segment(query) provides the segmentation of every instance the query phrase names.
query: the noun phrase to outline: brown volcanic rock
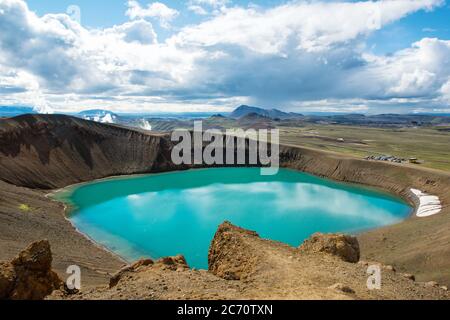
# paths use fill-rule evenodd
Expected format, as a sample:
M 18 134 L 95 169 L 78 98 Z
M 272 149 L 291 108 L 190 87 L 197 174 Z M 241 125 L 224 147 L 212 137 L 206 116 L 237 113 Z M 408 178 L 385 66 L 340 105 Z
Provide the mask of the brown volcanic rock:
M 15 285 L 16 276 L 14 270 L 13 266 L 9 263 L 0 263 L 0 300 L 5 299 L 9 297 Z
M 208 261 L 209 271 L 217 276 L 227 280 L 239 280 L 244 279 L 253 273 L 258 260 L 260 257 L 251 250 L 246 240 L 253 237 L 259 237 L 256 232 L 246 230 L 235 226 L 229 222 L 225 222 L 220 225 L 214 237 L 209 250 Z
M 32 243 L 29 247 L 20 253 L 16 258 L 11 261 L 11 264 L 17 268 L 21 268 L 32 271 L 45 271 L 51 269 L 52 257 L 49 241 L 45 240 Z
M 49 243 L 46 239 L 33 243 L 9 263 L 4 263 L 0 264 L 0 299 L 29 300 L 41 300 L 63 285 L 57 274 L 51 270 L 52 256 Z
M 130 265 L 123 268 L 111 277 L 109 284 L 109 289 L 117 286 L 122 279 L 133 274 L 143 271 L 149 268 L 162 270 L 165 271 L 184 271 L 189 269 L 186 260 L 183 255 L 179 255 L 174 257 L 165 257 L 155 261 L 151 259 L 142 259 Z
M 323 252 L 340 257 L 344 261 L 354 263 L 358 262 L 360 257 L 360 252 L 358 240 L 352 236 L 341 234 L 328 234 L 316 233 L 306 240 L 304 242 L 299 248 L 301 250 L 307 252 Z
M 152 265 L 154 264 L 153 260 L 149 259 L 141 259 L 131 265 L 125 267 L 120 270 L 115 274 L 112 276 L 109 282 L 109 287 L 112 288 L 116 286 L 122 278 L 123 276 L 129 272 L 135 272 L 140 269 L 139 268 L 147 266 Z
M 114 287 L 88 288 L 78 294 L 63 297 L 51 296 L 49 298 L 78 299 L 160 299 L 164 300 L 209 299 L 329 299 L 449 299 L 448 292 L 436 286 L 427 286 L 410 280 L 395 272 L 382 272 L 382 290 L 367 290 L 367 265 L 358 263 L 348 263 L 338 256 L 317 251 L 306 251 L 281 243 L 260 238 L 255 232 L 243 229 L 226 222 L 219 227 L 210 248 L 209 255 L 209 271 L 188 269 L 182 256 L 163 258 L 153 263 L 149 260 L 139 261 L 131 267 L 124 271 Z
M 156 261 L 155 266 L 161 268 L 165 270 L 170 270 L 175 271 L 181 269 L 187 269 L 189 268 L 185 258 L 183 255 L 178 255 L 174 257 L 165 257 L 160 259 Z

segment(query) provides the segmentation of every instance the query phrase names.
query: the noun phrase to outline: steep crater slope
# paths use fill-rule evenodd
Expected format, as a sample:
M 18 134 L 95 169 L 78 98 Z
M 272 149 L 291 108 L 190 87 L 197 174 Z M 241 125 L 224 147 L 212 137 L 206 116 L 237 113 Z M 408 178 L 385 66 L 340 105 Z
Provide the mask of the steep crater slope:
M 167 170 L 171 168 L 170 153 L 167 153 L 170 141 L 166 137 L 157 135 L 147 135 L 140 132 L 116 126 L 111 126 L 67 116 L 61 115 L 26 115 L 0 121 L 0 160 L 1 180 L 16 185 L 30 188 L 49 189 L 62 187 L 76 183 L 109 176 Z

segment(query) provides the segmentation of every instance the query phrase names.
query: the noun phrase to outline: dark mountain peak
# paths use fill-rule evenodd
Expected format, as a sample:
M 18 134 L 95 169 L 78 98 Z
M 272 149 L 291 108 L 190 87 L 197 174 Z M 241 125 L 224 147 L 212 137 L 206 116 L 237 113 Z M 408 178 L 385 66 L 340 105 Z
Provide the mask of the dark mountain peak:
M 291 113 L 287 113 L 277 109 L 267 109 L 251 106 L 245 105 L 241 105 L 233 111 L 230 115 L 230 117 L 235 118 L 240 118 L 247 115 L 253 113 L 265 117 L 274 119 L 275 118 L 286 119 L 302 117 L 302 114 Z
M 220 114 L 215 114 L 210 117 L 211 118 L 226 118 L 224 115 Z
M 249 113 L 245 115 L 240 118 L 241 120 L 246 119 L 270 119 L 270 118 L 264 115 L 256 113 L 257 112 L 252 112 L 250 113 Z

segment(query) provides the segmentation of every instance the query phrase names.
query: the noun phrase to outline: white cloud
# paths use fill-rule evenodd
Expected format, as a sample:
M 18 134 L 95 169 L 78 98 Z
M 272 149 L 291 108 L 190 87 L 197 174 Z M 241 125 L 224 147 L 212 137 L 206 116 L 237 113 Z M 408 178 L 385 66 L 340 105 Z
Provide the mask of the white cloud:
M 189 4 L 188 9 L 196 14 L 201 15 L 207 15 L 208 13 L 204 8 L 198 5 L 190 5 Z
M 179 15 L 179 13 L 177 10 L 170 8 L 163 3 L 159 2 L 153 2 L 148 4 L 146 8 L 141 7 L 138 1 L 132 0 L 128 0 L 128 9 L 125 14 L 132 19 L 155 18 L 159 19 L 161 26 L 168 28 L 171 21 Z
M 231 1 L 229 0 L 189 0 L 187 4 L 188 5 L 188 9 L 198 15 L 219 14 L 225 9 L 227 4 L 231 3 Z
M 426 70 L 416 68 L 414 71 L 407 73 L 403 73 L 400 78 L 398 86 L 392 88 L 390 92 L 402 94 L 415 95 L 425 90 L 429 90 L 431 85 L 435 82 L 436 75 Z
M 370 64 L 367 69 L 367 73 L 363 74 L 360 78 L 377 79 L 377 85 L 383 87 L 386 96 L 403 97 L 409 97 L 430 96 L 437 95 L 442 87 L 448 80 L 450 76 L 450 41 L 441 40 L 434 38 L 425 38 L 415 43 L 409 48 L 398 52 L 392 56 L 386 57 L 375 57 L 369 58 Z
M 207 5 L 215 7 L 217 7 L 224 6 L 232 1 L 228 0 L 192 0 L 189 2 L 194 3 L 200 5 Z
M 209 7 L 216 9 L 225 7 L 228 4 L 232 2 L 229 0 L 189 0 L 188 3 L 189 5 L 193 5 Z
M 242 103 L 254 103 L 269 107 L 290 108 L 311 106 L 324 109 L 365 111 L 375 108 L 386 108 L 394 106 L 417 107 L 425 103 L 431 107 L 450 101 L 449 77 L 450 41 L 426 38 L 390 56 L 376 56 L 365 51 L 364 40 L 366 35 L 417 10 L 428 10 L 440 4 L 440 0 L 407 0 L 347 3 L 295 2 L 269 9 L 236 7 L 228 8 L 223 7 L 226 3 L 198 1 L 196 5 L 221 7 L 219 13 L 196 25 L 186 27 L 165 41 L 159 42 L 152 24 L 144 18 L 152 17 L 168 21 L 176 15 L 150 10 L 155 2 L 143 9 L 138 3 L 129 10 L 130 22 L 104 29 L 87 29 L 63 14 L 51 14 L 39 17 L 28 9 L 24 1 L 17 0 L 1 0 L 0 8 L 0 104 L 30 104 L 69 110 L 80 108 L 110 108 L 114 110 L 191 111 L 224 111 Z
M 109 34 L 127 42 L 135 42 L 143 44 L 152 44 L 157 43 L 157 35 L 155 32 L 151 23 L 144 20 L 135 20 L 130 22 L 104 30 L 104 34 Z
M 269 9 L 249 8 L 236 7 L 223 9 L 221 15 L 198 25 L 186 27 L 175 39 L 180 43 L 207 46 L 222 44 L 239 45 L 260 53 L 271 54 L 285 54 L 287 50 L 294 46 L 301 50 L 312 51 L 318 51 L 325 50 L 336 44 L 355 39 L 360 36 L 367 34 L 407 15 L 418 10 L 424 9 L 428 10 L 442 3 L 442 0 L 425 0 L 421 1 L 413 0 L 385 0 L 374 2 L 334 2 L 330 3 L 316 2 L 295 2 Z
M 441 94 L 442 94 L 444 99 L 448 102 L 450 102 L 450 80 L 448 80 L 448 81 L 444 83 L 440 90 Z

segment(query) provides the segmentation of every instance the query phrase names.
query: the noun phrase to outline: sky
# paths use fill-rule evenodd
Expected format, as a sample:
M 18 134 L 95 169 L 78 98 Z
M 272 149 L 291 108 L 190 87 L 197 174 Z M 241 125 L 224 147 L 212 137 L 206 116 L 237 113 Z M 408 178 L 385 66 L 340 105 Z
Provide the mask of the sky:
M 242 104 L 300 112 L 341 112 L 374 113 L 450 112 L 450 4 L 443 0 L 319 1 L 243 0 L 162 0 L 158 2 L 139 0 L 60 0 L 56 1 L 30 0 L 0 0 L 0 105 L 15 106 L 32 106 L 42 112 L 71 112 L 92 109 L 106 109 L 116 112 L 227 112 Z

